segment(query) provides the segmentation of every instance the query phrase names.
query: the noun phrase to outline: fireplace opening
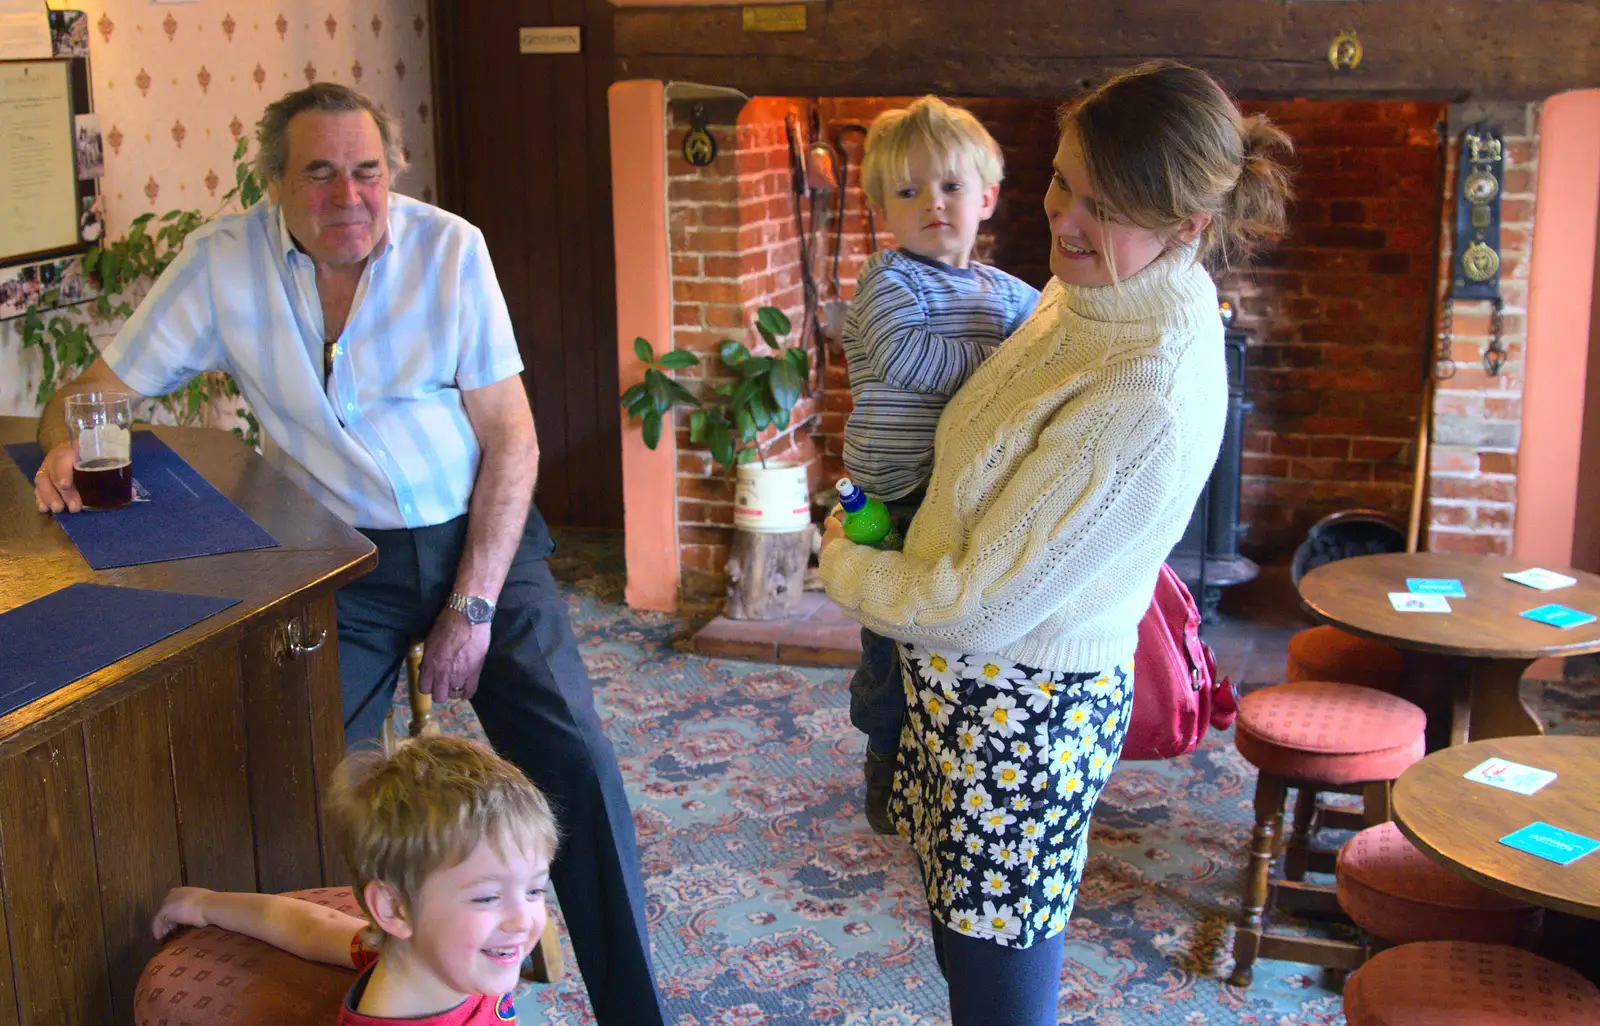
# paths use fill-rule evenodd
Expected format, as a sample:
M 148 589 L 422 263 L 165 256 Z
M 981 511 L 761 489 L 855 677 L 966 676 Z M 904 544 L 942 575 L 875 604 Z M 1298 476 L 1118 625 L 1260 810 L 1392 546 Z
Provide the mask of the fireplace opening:
M 1219 295 L 1234 307 L 1230 376 L 1240 390 L 1233 484 L 1209 494 L 1208 553 L 1286 566 L 1315 524 L 1340 510 L 1369 509 L 1406 523 L 1413 491 L 1416 438 L 1433 351 L 1435 306 L 1441 275 L 1440 227 L 1449 159 L 1445 104 L 1401 101 L 1284 101 L 1241 104 L 1272 117 L 1296 142 L 1296 195 L 1285 240 L 1253 266 L 1219 275 Z M 672 97 L 668 94 L 667 187 L 674 346 L 712 355 L 724 337 L 743 337 L 757 306 L 783 307 L 798 328 L 815 315 L 813 379 L 785 431 L 769 433 L 767 455 L 803 462 L 819 500 L 842 472 L 843 432 L 851 408 L 848 371 L 837 334 L 860 267 L 875 248 L 895 245 L 883 223 L 870 218 L 858 179 L 865 128 L 878 113 L 913 97 Z M 1001 145 L 1007 166 L 996 213 L 981 231 L 975 255 L 1041 288 L 1048 279 L 1049 230 L 1041 208 L 1056 144 L 1057 102 L 1048 99 L 948 98 L 976 113 Z M 732 530 L 732 486 L 680 425 L 677 452 L 677 514 L 682 592 L 690 600 L 718 597 Z M 719 144 L 714 162 L 698 168 L 683 157 L 683 141 L 698 118 Z M 1436 454 L 1432 490 L 1451 515 L 1450 467 L 1441 478 Z M 1475 313 L 1458 309 L 1456 320 L 1470 350 Z M 825 160 L 836 189 L 812 190 Z M 695 372 L 714 377 L 715 359 Z

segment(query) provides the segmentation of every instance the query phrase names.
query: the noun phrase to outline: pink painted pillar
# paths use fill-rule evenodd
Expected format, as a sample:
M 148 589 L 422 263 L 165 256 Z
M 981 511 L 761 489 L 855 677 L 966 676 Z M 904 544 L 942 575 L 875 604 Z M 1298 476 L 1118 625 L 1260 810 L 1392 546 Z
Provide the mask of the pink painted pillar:
M 1516 499 L 1514 554 L 1535 563 L 1566 566 L 1572 563 L 1587 375 L 1600 369 L 1588 367 L 1594 296 L 1597 218 L 1600 214 L 1600 88 L 1559 94 L 1544 103 L 1540 121 L 1540 145 L 1528 307 L 1528 330 Z
M 616 266 L 619 372 L 618 393 L 642 379 L 644 367 L 633 354 L 633 339 L 641 336 L 650 340 L 659 352 L 673 345 L 666 205 L 665 101 L 663 82 L 650 80 L 617 81 L 608 89 Z M 622 455 L 627 604 L 636 608 L 669 611 L 677 607 L 679 583 L 676 512 L 676 437 L 669 421 L 654 452 L 645 446 L 638 426 L 628 422 L 619 405 L 618 415 L 623 418 Z

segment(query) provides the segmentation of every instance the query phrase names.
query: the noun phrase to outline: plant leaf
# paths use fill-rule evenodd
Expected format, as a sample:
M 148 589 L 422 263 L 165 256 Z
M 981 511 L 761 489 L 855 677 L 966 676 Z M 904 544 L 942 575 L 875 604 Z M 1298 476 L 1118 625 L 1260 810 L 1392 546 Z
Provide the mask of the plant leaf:
M 735 411 L 734 418 L 737 431 L 741 441 L 752 441 L 757 433 L 756 422 L 750 409 L 743 408 Z
M 784 354 L 784 359 L 792 364 L 799 373 L 801 380 L 805 381 L 809 379 L 810 362 L 808 354 L 805 349 L 797 346 L 789 348 Z
M 648 364 L 654 362 L 654 354 L 652 346 L 647 340 L 642 337 L 636 337 L 633 344 L 634 351 L 636 356 L 640 361 Z
M 707 430 L 707 415 L 704 410 L 696 409 L 689 415 L 689 437 L 692 444 L 704 444 Z
M 694 353 L 683 350 L 671 350 L 662 355 L 659 362 L 662 367 L 674 370 L 680 370 L 698 365 L 700 361 Z
M 698 398 L 677 381 L 672 379 L 663 377 L 664 384 L 668 395 L 674 403 L 695 407 L 701 406 Z
M 772 369 L 776 361 L 770 357 L 752 357 L 738 365 L 738 371 L 746 380 L 759 379 Z
M 657 410 L 647 410 L 642 419 L 642 430 L 643 440 L 647 447 L 652 450 L 656 449 L 660 439 L 662 428 L 662 416 Z
M 707 442 L 714 460 L 726 466 L 732 466 L 734 459 L 734 446 L 727 427 L 723 425 L 717 425 L 708 428 Z
M 763 328 L 774 335 L 779 336 L 787 335 L 790 331 L 792 326 L 788 317 L 781 309 L 773 306 L 763 306 L 758 311 L 756 321 L 759 330 Z
M 724 339 L 719 346 L 719 355 L 724 365 L 731 369 L 736 369 L 744 362 L 750 358 L 750 352 L 746 346 L 734 339 Z
M 802 381 L 798 371 L 788 360 L 775 364 L 769 379 L 772 397 L 779 410 L 791 411 L 800 396 Z
M 646 394 L 645 386 L 641 383 L 636 383 L 624 391 L 620 398 L 621 404 L 626 408 L 631 409 L 634 404 L 638 399 Z
M 779 345 L 777 337 L 767 326 L 758 322 L 757 327 L 758 332 L 768 346 L 776 350 Z

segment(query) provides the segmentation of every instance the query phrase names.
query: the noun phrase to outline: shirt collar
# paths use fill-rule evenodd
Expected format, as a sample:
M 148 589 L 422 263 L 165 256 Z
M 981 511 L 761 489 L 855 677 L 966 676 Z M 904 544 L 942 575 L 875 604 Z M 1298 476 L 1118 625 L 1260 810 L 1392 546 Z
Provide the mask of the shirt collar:
M 299 249 L 287 225 L 283 209 L 281 204 L 270 200 L 263 201 L 273 203 L 276 208 L 271 215 L 277 225 L 279 253 L 286 264 L 292 267 L 295 257 L 309 261 L 309 256 Z M 397 218 L 395 214 L 395 201 L 398 197 L 391 193 L 389 198 L 388 223 L 382 240 L 369 258 L 368 263 L 370 265 L 394 248 L 397 231 Z

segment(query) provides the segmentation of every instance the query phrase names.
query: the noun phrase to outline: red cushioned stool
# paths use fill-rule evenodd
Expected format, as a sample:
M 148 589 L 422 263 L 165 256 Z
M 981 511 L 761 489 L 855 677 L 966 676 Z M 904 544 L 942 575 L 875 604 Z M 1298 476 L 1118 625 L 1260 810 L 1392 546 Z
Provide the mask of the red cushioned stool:
M 1344 1012 L 1349 1026 L 1509 1026 L 1520 1023 L 1536 1023 L 1548 1026 L 1591 1026 L 1600 1022 L 1600 989 L 1573 970 L 1515 947 L 1458 942 L 1426 942 L 1401 946 L 1379 953 L 1347 979 L 1343 992 Z
M 1340 848 L 1336 868 L 1337 900 L 1348 916 L 1369 935 L 1391 945 L 1430 941 L 1459 941 L 1517 946 L 1532 941 L 1543 918 L 1543 909 L 1492 891 L 1438 864 L 1413 845 L 1392 822 L 1363 830 Z
M 1241 699 L 1235 732 L 1236 749 L 1259 770 L 1255 799 L 1255 822 L 1234 950 L 1236 966 L 1231 982 L 1248 987 L 1257 957 L 1279 958 L 1350 970 L 1362 963 L 1360 946 L 1343 942 L 1272 934 L 1267 927 L 1274 906 L 1338 913 L 1334 889 L 1303 882 L 1304 872 L 1322 866 L 1310 857 L 1308 839 L 1297 830 L 1287 845 L 1280 845 L 1287 790 L 1297 788 L 1300 792 L 1339 791 L 1363 796 L 1363 818 L 1370 826 L 1390 820 L 1390 792 L 1394 778 L 1424 755 L 1425 714 L 1414 704 L 1375 689 L 1342 683 L 1302 681 L 1261 689 Z M 1272 880 L 1272 869 L 1280 853 L 1285 854 L 1283 878 Z
M 136 1026 L 247 1026 L 270 1023 L 276 1026 L 327 1026 L 335 1020 L 341 1002 L 358 975 L 354 970 L 308 961 L 260 941 L 213 926 L 181 931 L 165 943 L 142 972 L 134 991 L 134 1019 Z M 348 886 L 289 892 L 292 896 L 361 917 L 362 913 Z
M 1332 681 L 1371 687 L 1392 694 L 1400 687 L 1405 668 L 1404 658 L 1394 646 L 1351 634 L 1334 627 L 1323 625 L 1298 632 L 1289 641 L 1285 677 L 1288 682 L 1311 681 Z

